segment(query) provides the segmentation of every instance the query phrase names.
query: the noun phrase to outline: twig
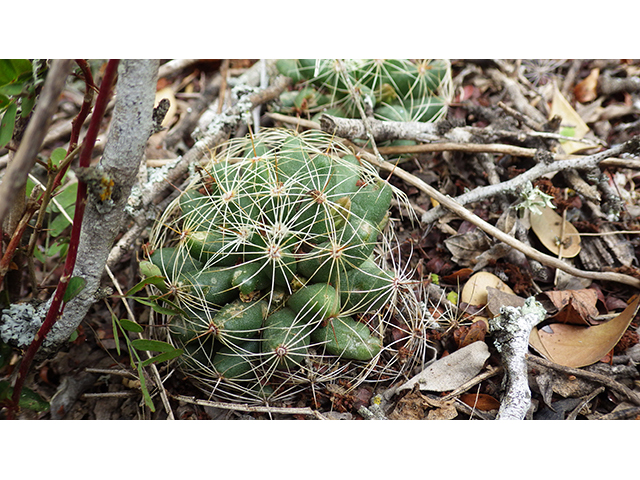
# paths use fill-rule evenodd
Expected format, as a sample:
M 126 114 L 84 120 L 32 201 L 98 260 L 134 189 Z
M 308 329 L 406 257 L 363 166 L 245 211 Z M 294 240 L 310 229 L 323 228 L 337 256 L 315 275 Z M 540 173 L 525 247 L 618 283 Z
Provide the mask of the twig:
M 303 119 L 299 117 L 293 117 L 286 115 L 281 114 L 274 112 L 267 112 L 266 115 L 276 121 L 282 122 L 283 123 L 297 125 L 306 128 L 320 130 L 320 124 L 309 120 Z
M 221 114 L 224 108 L 225 97 L 227 88 L 227 83 L 229 64 L 229 59 L 223 59 L 220 69 L 221 80 L 221 84 L 219 90 L 218 102 L 217 113 Z
M 314 416 L 317 418 L 324 418 L 320 413 L 308 407 L 284 407 L 262 406 L 254 406 L 246 404 L 236 404 L 203 400 L 181 395 L 172 395 L 172 398 L 188 403 L 203 406 L 239 411 L 258 413 L 273 413 L 295 415 L 307 415 Z
M 43 346 L 43 354 L 54 353 L 77 327 L 95 302 L 106 260 L 124 218 L 124 208 L 137 174 L 152 127 L 152 116 L 157 76 L 157 60 L 128 60 L 121 63 L 118 79 L 118 93 L 110 128 L 110 132 L 101 161 L 93 171 L 98 180 L 109 179 L 114 183 L 110 195 L 95 190 L 88 198 L 78 249 L 78 261 L 72 275 L 84 278 L 86 282 L 84 289 L 66 305 L 64 314 L 57 323 Z M 97 103 L 95 115 L 99 112 Z
M 93 373 L 101 375 L 116 375 L 128 378 L 134 380 L 138 378 L 131 372 L 127 370 L 116 370 L 112 369 L 94 368 L 87 367 L 85 370 L 88 373 Z
M 601 386 L 601 387 L 588 394 L 583 397 L 581 397 L 581 401 L 567 417 L 566 420 L 575 420 L 580 412 L 588 403 L 605 390 L 605 387 Z
M 632 407 L 619 410 L 615 410 L 611 413 L 600 416 L 595 420 L 621 420 L 637 418 L 640 414 L 640 407 Z
M 33 115 L 28 124 L 15 156 L 9 165 L 0 185 L 0 224 L 2 224 L 18 192 L 26 183 L 27 175 L 31 170 L 34 164 L 52 117 L 58 106 L 58 98 L 65 84 L 67 75 L 71 68 L 72 60 L 53 60 Z
M 168 77 L 176 73 L 181 70 L 186 68 L 194 64 L 200 60 L 197 59 L 174 59 L 160 66 L 158 70 L 158 78 Z
M 389 172 L 425 193 L 456 215 L 465 220 L 475 225 L 489 235 L 545 265 L 560 269 L 572 275 L 589 279 L 617 282 L 640 288 L 640 280 L 628 275 L 612 272 L 594 272 L 580 270 L 554 257 L 545 254 L 523 243 L 473 214 L 449 196 L 443 194 L 417 177 L 388 162 L 379 160 L 374 156 L 366 151 L 360 150 L 358 146 L 351 144 L 354 149 L 363 159 L 384 170 Z
M 529 355 L 527 357 L 528 362 L 540 366 L 553 369 L 568 375 L 573 375 L 605 386 L 619 393 L 636 405 L 640 405 L 640 395 L 612 378 L 607 376 L 579 369 L 572 368 L 560 365 L 540 357 Z
M 23 358 L 18 372 L 9 410 L 12 417 L 17 410 L 21 392 L 32 362 L 45 339 L 56 323 L 65 307 L 63 298 L 70 280 L 76 261 L 81 229 L 86 203 L 87 185 L 83 182 L 79 182 L 74 217 L 74 225 L 72 229 L 64 270 L 57 287 L 45 318 Z M 118 61 L 110 61 L 107 65 L 100 93 L 96 103 L 96 110 L 82 148 L 79 161 L 81 167 L 88 167 L 95 142 L 106 107 L 111 94 L 111 87 L 117 72 Z
M 503 306 L 500 310 L 500 315 L 489 321 L 489 332 L 494 336 L 494 344 L 500 353 L 505 373 L 503 381 L 505 388 L 497 418 L 501 420 L 520 420 L 524 419 L 531 405 L 531 392 L 529 387 L 526 358 L 529 342 L 529 338 L 532 328 L 545 319 L 546 310 L 532 297 L 528 297 L 522 307 Z
M 640 91 L 640 78 L 633 76 L 625 78 L 614 78 L 607 71 L 598 77 L 598 88 L 601 93 L 605 95 L 610 95 L 621 92 L 626 92 L 631 93 Z
M 496 185 L 491 185 L 484 187 L 479 187 L 467 193 L 456 197 L 455 201 L 461 205 L 477 202 L 504 192 L 516 192 L 518 187 L 535 180 L 546 174 L 569 169 L 584 170 L 589 170 L 598 166 L 600 162 L 608 158 L 618 156 L 624 153 L 630 153 L 636 155 L 640 154 L 640 137 L 635 137 L 625 143 L 596 154 L 568 159 L 549 162 L 541 162 L 525 172 L 509 180 Z M 444 211 L 441 207 L 437 207 L 424 214 L 421 220 L 425 223 L 432 223 L 444 215 Z
M 507 94 L 511 99 L 516 109 L 538 123 L 538 128 L 533 129 L 538 131 L 542 130 L 541 126 L 546 122 L 544 115 L 538 110 L 530 104 L 522 93 L 520 84 L 513 79 L 508 77 L 497 69 L 488 69 L 487 74 L 494 82 L 502 84 L 507 92 Z
M 86 399 L 90 399 L 95 398 L 93 399 L 106 398 L 127 398 L 137 396 L 138 392 L 132 390 L 128 391 L 111 392 L 97 393 L 83 393 L 82 398 Z
M 484 372 L 480 373 L 475 377 L 462 385 L 450 393 L 439 399 L 444 402 L 456 397 L 465 392 L 474 386 L 482 382 L 487 379 L 492 377 L 504 371 L 502 367 L 497 367 L 495 368 L 490 368 Z
M 222 82 L 222 77 L 218 72 L 207 85 L 199 97 L 185 114 L 181 116 L 179 123 L 175 127 L 170 130 L 164 140 L 165 147 L 168 148 L 175 146 L 178 142 L 193 131 L 197 125 L 199 118 L 209 105 L 214 101 L 220 90 Z

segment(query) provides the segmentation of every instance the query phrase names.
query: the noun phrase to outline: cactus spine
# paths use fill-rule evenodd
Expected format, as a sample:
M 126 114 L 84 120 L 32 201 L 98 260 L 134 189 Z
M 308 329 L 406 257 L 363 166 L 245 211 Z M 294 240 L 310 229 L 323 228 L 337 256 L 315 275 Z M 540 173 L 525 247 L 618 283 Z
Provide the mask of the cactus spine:
M 354 382 L 363 380 L 388 350 L 384 345 L 388 309 L 395 304 L 404 290 L 395 272 L 380 266 L 374 256 L 388 221 L 388 212 L 392 197 L 403 195 L 328 136 L 315 130 L 299 134 L 283 129 L 263 129 L 259 135 L 231 140 L 181 195 L 170 206 L 152 230 L 150 261 L 159 269 L 166 282 L 166 296 L 185 313 L 170 319 L 169 336 L 173 343 L 185 349 L 180 365 L 210 393 L 230 400 L 259 401 L 282 399 L 312 382 L 322 382 L 351 370 Z

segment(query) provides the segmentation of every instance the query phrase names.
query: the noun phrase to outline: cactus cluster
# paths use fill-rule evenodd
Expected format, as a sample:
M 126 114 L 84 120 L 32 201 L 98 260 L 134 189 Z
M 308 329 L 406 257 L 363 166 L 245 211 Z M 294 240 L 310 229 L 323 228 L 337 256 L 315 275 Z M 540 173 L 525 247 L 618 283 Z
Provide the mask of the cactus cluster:
M 263 129 L 258 135 L 235 139 L 227 143 L 165 212 L 153 229 L 145 271 L 166 278 L 162 296 L 183 312 L 169 319 L 169 340 L 185 351 L 179 361 L 184 369 L 210 392 L 222 398 L 265 401 L 282 398 L 304 385 L 343 374 L 350 369 L 363 379 L 384 353 L 385 319 L 390 305 L 397 305 L 407 286 L 393 269 L 386 268 L 376 259 L 377 248 L 387 239 L 389 207 L 393 197 L 401 194 L 345 148 L 320 131 L 310 131 L 299 134 L 285 129 Z
M 336 60 L 332 59 L 314 60 L 281 59 L 276 64 L 280 73 L 290 77 L 303 87 L 281 94 L 282 112 L 314 116 L 322 112 L 341 117 L 352 118 L 361 117 L 359 105 L 365 113 L 381 120 L 400 121 L 435 121 L 445 114 L 450 80 L 450 63 L 444 60 L 369 59 L 365 60 Z

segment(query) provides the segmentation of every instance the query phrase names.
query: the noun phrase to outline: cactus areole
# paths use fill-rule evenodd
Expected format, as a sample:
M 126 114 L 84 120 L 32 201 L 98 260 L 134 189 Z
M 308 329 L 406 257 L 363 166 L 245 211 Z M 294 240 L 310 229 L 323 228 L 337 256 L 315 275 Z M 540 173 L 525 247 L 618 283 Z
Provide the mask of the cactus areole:
M 181 368 L 211 395 L 245 401 L 274 401 L 325 375 L 328 380 L 345 366 L 364 369 L 378 361 L 383 350 L 383 311 L 390 305 L 395 274 L 376 265 L 374 253 L 388 221 L 388 211 L 395 190 L 374 171 L 325 134 L 313 131 L 300 134 L 282 129 L 263 129 L 259 135 L 229 141 L 171 205 L 152 229 L 149 261 L 159 269 L 167 287 L 162 297 L 185 313 L 169 318 L 169 340 L 186 351 L 179 360 Z

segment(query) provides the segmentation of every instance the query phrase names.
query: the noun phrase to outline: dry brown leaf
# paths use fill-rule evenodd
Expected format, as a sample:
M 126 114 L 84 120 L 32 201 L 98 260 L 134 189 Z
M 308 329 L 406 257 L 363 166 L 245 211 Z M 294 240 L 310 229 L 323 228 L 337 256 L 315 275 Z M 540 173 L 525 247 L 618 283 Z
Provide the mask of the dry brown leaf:
M 593 364 L 606 355 L 618 342 L 635 316 L 640 302 L 640 295 L 622 312 L 617 317 L 603 324 L 589 327 L 561 324 L 548 325 L 540 329 L 534 328 L 530 336 L 530 345 L 548 359 L 558 364 L 570 367 L 577 368 Z
M 587 77 L 577 84 L 574 88 L 575 99 L 581 103 L 585 103 L 593 101 L 597 96 L 597 89 L 598 79 L 600 71 L 599 68 L 594 68 Z
M 571 223 L 566 221 L 550 207 L 543 207 L 540 214 L 531 214 L 530 219 L 531 227 L 533 231 L 547 249 L 556 255 L 566 258 L 572 258 L 579 254 L 581 249 L 580 242 L 580 237 L 577 230 Z
M 432 363 L 422 371 L 397 388 L 395 392 L 413 389 L 416 383 L 421 391 L 441 392 L 454 390 L 476 376 L 483 368 L 486 361 L 490 355 L 488 347 L 486 343 L 478 341 L 456 351 Z
M 487 394 L 475 394 L 467 393 L 459 396 L 458 398 L 464 403 L 473 408 L 484 411 L 497 410 L 500 406 L 500 402 L 492 396 Z
M 469 278 L 472 274 L 473 270 L 469 268 L 462 268 L 448 275 L 440 277 L 440 282 L 446 284 L 454 284 L 461 283 Z
M 489 272 L 478 272 L 471 277 L 466 283 L 460 295 L 460 301 L 471 305 L 482 306 L 487 305 L 488 293 L 488 288 L 491 287 L 510 294 L 515 294 L 511 288 L 495 275 Z
M 452 260 L 456 263 L 462 266 L 474 265 L 477 261 L 477 257 L 490 248 L 491 243 L 489 238 L 480 228 L 467 233 L 455 235 L 450 237 L 444 241 L 446 247 L 452 254 Z
M 559 311 L 552 317 L 556 322 L 561 323 L 579 325 L 591 325 L 590 320 L 599 314 L 596 304 L 598 299 L 598 293 L 593 289 L 583 289 L 579 290 L 547 291 L 545 294 Z

